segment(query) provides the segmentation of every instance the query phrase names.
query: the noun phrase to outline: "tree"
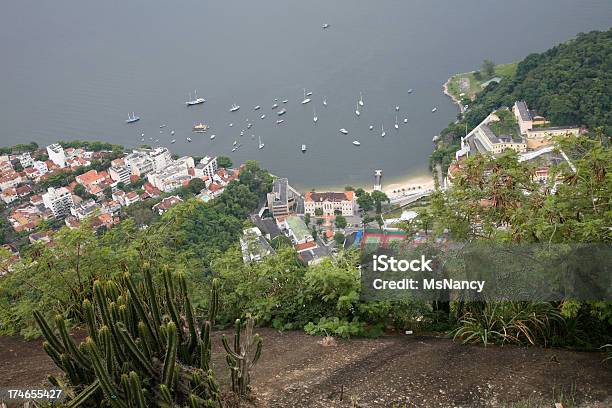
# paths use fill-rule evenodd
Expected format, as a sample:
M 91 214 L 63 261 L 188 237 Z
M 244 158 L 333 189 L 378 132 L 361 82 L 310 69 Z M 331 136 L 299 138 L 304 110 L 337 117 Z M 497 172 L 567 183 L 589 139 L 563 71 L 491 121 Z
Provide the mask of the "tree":
M 205 183 L 202 179 L 198 178 L 194 178 L 189 181 L 188 186 L 189 190 L 194 194 L 199 194 L 201 190 L 205 189 L 206 187 Z
M 355 194 L 357 197 L 361 197 L 362 195 L 366 194 L 365 190 L 362 188 L 357 188 L 359 189 L 355 190 Z
M 371 193 L 371 197 L 376 207 L 376 211 L 379 215 L 382 211 L 382 202 L 390 202 L 390 200 L 386 194 L 384 192 L 376 190 Z
M 112 188 L 109 186 L 108 186 L 104 188 L 103 192 L 106 198 L 110 200 L 112 197 Z
M 355 190 L 353 186 L 349 185 L 345 186 L 344 190 L 347 191 L 353 191 Z
M 343 244 L 345 240 L 345 235 L 341 232 L 336 232 L 334 236 L 334 239 L 337 245 L 343 245 Z
M 316 222 L 316 226 L 317 225 L 319 226 L 323 224 L 324 220 L 321 218 L 317 218 Z
M 318 233 L 316 228 L 314 226 L 311 231 L 311 234 L 314 240 L 316 241 L 318 236 Z
M 78 184 L 74 187 L 73 192 L 74 194 L 85 200 L 96 197 L 87 192 L 83 185 L 79 184 Z
M 347 221 L 345 217 L 341 215 L 337 215 L 335 219 L 335 223 L 336 227 L 340 229 L 344 229 L 347 225 Z
M 315 216 L 319 217 L 323 216 L 323 210 L 320 208 L 316 208 L 315 211 Z
M 369 193 L 365 192 L 364 192 L 359 196 L 358 194 L 357 202 L 360 208 L 365 212 L 371 211 L 374 207 L 374 201 Z
M 485 59 L 482 64 L 482 68 L 481 69 L 484 74 L 488 78 L 492 77 L 495 73 L 495 64 L 492 60 L 488 59 Z
M 230 158 L 226 156 L 218 156 L 217 159 L 217 163 L 219 167 L 226 168 L 231 168 L 233 164 Z
M 309 213 L 306 213 L 304 216 L 304 223 L 308 226 L 311 220 L 311 217 Z

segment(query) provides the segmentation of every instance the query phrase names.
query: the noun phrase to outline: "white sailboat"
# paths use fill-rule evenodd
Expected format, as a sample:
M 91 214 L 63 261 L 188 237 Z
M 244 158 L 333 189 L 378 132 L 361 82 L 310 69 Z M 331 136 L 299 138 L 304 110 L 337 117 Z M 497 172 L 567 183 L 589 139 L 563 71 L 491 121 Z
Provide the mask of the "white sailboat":
M 258 139 L 259 139 L 258 149 L 260 149 L 264 148 L 265 144 L 261 141 L 261 137 L 260 135 Z
M 346 135 L 347 133 L 348 135 L 348 131 L 344 128 L 340 128 L 342 129 L 339 129 L 339 132 Z
M 364 106 L 363 97 L 362 98 L 362 93 L 360 92 L 359 104 L 360 106 Z
M 323 105 L 326 106 L 327 106 L 327 101 L 325 96 L 323 100 Z
M 230 112 L 235 112 L 239 110 L 240 108 L 240 106 L 235 104 L 232 104 L 231 109 L 230 107 Z
M 192 106 L 204 103 L 206 100 L 203 98 L 198 98 L 197 95 L 197 91 L 194 91 L 194 99 L 191 99 L 191 94 L 189 94 L 189 100 L 185 102 L 187 106 Z
M 437 107 L 435 107 L 432 109 L 432 113 L 436 112 L 437 111 Z
M 381 137 L 385 137 L 386 133 L 384 129 L 384 125 L 381 125 Z
M 369 129 L 370 131 L 373 130 L 374 126 L 373 125 L 369 125 Z
M 359 117 L 361 113 L 360 112 L 359 107 L 359 103 L 357 103 L 357 106 L 355 112 L 356 116 L 358 116 Z
M 301 103 L 304 104 L 310 103 L 311 99 L 307 97 L 306 91 L 304 87 L 304 98 Z
M 278 108 L 278 104 L 276 103 L 274 103 L 271 108 L 271 109 L 275 110 L 274 109 Z
M 282 119 L 280 119 L 276 121 L 276 124 L 280 124 L 284 122 L 284 120 Z
M 255 106 L 254 109 L 255 111 L 261 109 L 261 106 L 259 105 Z
M 316 123 L 317 123 L 318 119 L 318 116 L 317 116 L 315 108 L 313 106 L 313 122 Z
M 395 109 L 397 111 L 399 111 L 400 107 L 398 106 L 396 106 Z
M 263 119 L 261 120 L 265 119 L 266 115 L 264 114 L 263 113 L 260 117 L 260 119 Z
M 395 122 L 394 126 L 396 130 L 400 128 L 399 127 L 397 115 L 396 114 Z
M 140 117 L 135 115 L 135 113 L 133 112 L 130 114 L 128 114 L 128 118 L 126 121 L 127 124 L 136 122 L 140 120 Z
M 356 140 L 355 140 L 351 143 L 356 146 L 360 146 L 360 142 Z

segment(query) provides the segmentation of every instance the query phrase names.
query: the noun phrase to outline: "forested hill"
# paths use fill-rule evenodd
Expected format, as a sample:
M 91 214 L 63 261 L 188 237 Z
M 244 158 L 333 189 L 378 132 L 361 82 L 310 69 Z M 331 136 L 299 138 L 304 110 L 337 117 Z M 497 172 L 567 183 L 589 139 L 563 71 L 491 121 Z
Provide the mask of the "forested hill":
M 449 125 L 441 134 L 449 146 L 443 146 L 432 156 L 432 160 L 441 162 L 447 166 L 459 137 L 464 135 L 466 121 L 469 131 L 483 120 L 490 112 L 502 106 L 511 106 L 517 100 L 525 100 L 530 108 L 535 110 L 546 116 L 553 126 L 576 125 L 585 125 L 590 128 L 603 126 L 606 134 L 612 134 L 612 29 L 603 32 L 595 31 L 585 34 L 578 34 L 576 38 L 554 47 L 543 53 L 531 54 L 519 63 L 515 75 L 505 78 L 498 84 L 493 82 L 470 103 L 470 109 L 460 123 Z

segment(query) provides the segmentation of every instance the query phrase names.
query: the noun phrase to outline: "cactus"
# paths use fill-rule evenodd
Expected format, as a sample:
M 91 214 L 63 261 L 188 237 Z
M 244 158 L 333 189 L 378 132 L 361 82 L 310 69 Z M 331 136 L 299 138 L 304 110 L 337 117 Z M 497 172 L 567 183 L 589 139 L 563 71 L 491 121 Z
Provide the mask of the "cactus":
M 254 321 L 249 314 L 247 316 L 245 324 L 244 336 L 241 337 L 241 319 L 235 320 L 235 328 L 233 349 L 231 348 L 225 335 L 222 336 L 222 344 L 227 354 L 226 361 L 230 370 L 230 376 L 233 391 L 241 397 L 246 396 L 250 391 L 250 371 L 260 358 L 263 344 L 261 337 L 257 334 L 253 335 Z
M 58 314 L 54 320 L 54 329 L 47 323 L 39 311 L 34 312 L 34 316 L 46 339 L 43 348 L 65 375 L 66 386 L 70 388 L 68 407 L 99 406 L 102 400 L 104 405 L 115 408 L 170 407 L 221 407 L 220 390 L 210 369 L 211 347 L 211 329 L 218 306 L 218 283 L 213 280 L 208 320 L 202 323 L 199 334 L 185 278 L 182 274 L 175 276 L 167 269 L 163 274 L 163 290 L 156 290 L 150 269 L 144 268 L 144 284 L 137 284 L 128 272 L 108 281 L 96 281 L 93 285 L 93 300 L 83 300 L 84 321 L 89 335 L 78 347 L 69 335 L 65 318 Z M 64 383 L 54 376 L 50 381 L 55 384 Z M 179 280 L 176 289 L 173 279 Z

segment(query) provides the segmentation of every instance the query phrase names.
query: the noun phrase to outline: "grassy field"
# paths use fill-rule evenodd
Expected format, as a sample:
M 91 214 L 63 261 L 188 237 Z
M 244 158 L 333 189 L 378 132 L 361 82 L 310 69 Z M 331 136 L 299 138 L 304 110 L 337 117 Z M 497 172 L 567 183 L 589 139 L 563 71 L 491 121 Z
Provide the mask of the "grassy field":
M 466 73 L 456 74 L 449 79 L 447 91 L 458 100 L 464 98 L 473 99 L 483 88 L 483 84 L 484 84 L 491 79 L 497 77 L 503 78 L 513 75 L 516 71 L 518 63 L 509 63 L 507 64 L 500 64 L 495 66 L 495 76 L 486 78 L 481 76 L 480 80 L 476 78 L 476 71 Z

